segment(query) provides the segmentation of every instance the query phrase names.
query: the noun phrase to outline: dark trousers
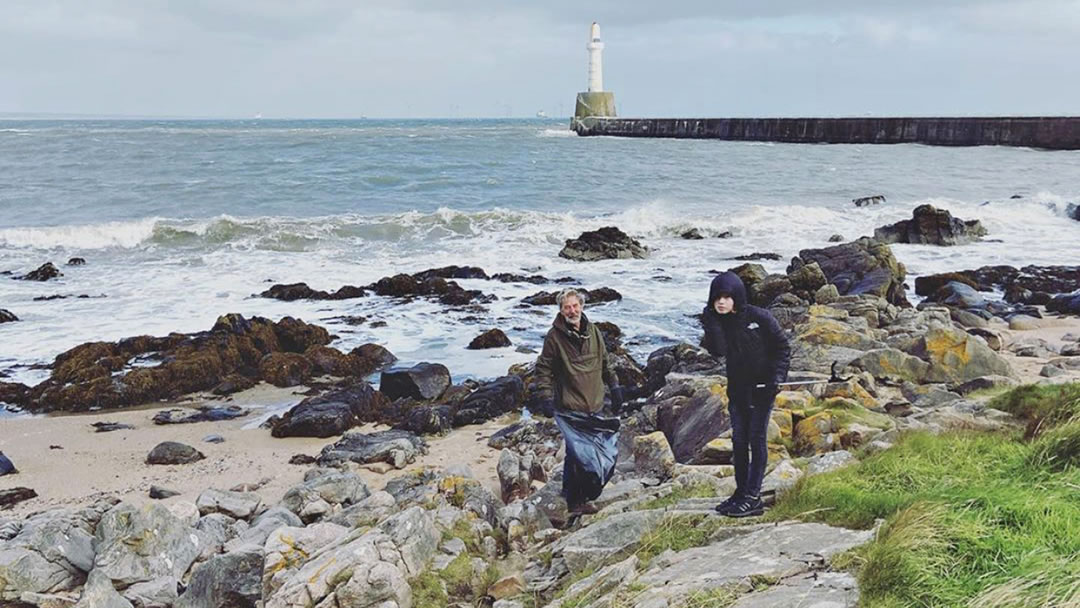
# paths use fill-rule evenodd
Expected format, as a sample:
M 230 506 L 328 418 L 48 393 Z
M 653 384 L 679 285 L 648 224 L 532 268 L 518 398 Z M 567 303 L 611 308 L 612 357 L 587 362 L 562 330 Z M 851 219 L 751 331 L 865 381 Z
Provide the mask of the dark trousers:
M 752 388 L 744 389 L 734 386 L 735 390 L 729 390 L 729 413 L 731 421 L 734 467 L 738 496 L 759 496 L 768 461 L 767 432 L 773 405 L 774 396 L 769 390 Z

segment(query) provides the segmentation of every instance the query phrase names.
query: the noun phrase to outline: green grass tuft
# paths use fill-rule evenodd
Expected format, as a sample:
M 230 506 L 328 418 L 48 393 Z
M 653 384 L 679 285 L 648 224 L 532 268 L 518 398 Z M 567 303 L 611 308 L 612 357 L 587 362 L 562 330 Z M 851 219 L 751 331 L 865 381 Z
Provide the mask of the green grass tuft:
M 1034 437 L 1044 430 L 1080 417 L 1080 383 L 1052 385 L 1026 385 L 1015 388 L 991 400 L 990 406 L 1013 414 L 1028 421 L 1027 437 Z
M 1031 454 L 1029 460 L 1031 465 L 1036 468 L 1044 467 L 1054 471 L 1063 471 L 1080 467 L 1080 416 L 1074 419 L 1044 432 L 1033 442 Z
M 879 519 L 885 520 L 874 541 L 835 560 L 834 565 L 857 570 L 864 606 L 997 608 L 1007 606 L 1080 607 L 1080 566 L 1074 556 L 1080 554 L 1080 468 L 1077 464 L 1080 423 L 1072 421 L 1050 429 L 1045 420 L 1063 420 L 1056 412 L 1069 407 L 1040 403 L 1037 407 L 1044 422 L 1039 439 L 1028 443 L 1016 434 L 953 433 L 936 436 L 920 433 L 906 435 L 892 448 L 848 468 L 802 480 L 766 517 L 770 520 L 804 519 L 857 528 L 869 528 Z

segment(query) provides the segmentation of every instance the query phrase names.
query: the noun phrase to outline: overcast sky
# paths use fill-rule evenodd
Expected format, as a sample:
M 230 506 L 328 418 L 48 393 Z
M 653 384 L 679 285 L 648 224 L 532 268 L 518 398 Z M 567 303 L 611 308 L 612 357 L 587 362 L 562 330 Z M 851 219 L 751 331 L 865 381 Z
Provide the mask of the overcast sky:
M 1080 114 L 1080 1 L 874 0 L 706 0 L 663 2 L 636 0 L 571 1 L 563 0 L 3 0 L 0 4 L 0 112 L 221 117 L 474 117 L 531 116 L 541 108 L 551 115 L 568 115 L 586 82 L 586 38 L 590 21 L 599 20 L 603 34 L 605 87 L 615 92 L 618 111 L 623 116 L 759 116 Z

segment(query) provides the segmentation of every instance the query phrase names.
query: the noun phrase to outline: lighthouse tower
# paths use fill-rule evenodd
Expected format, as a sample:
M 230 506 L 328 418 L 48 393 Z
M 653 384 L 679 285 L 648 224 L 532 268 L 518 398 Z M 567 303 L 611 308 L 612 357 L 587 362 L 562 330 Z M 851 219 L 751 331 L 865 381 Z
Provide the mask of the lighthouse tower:
M 571 122 L 571 129 L 576 131 L 579 124 L 583 119 L 612 117 L 616 116 L 613 92 L 603 90 L 602 53 L 605 44 L 601 41 L 599 25 L 594 21 L 590 27 L 588 40 L 586 46 L 589 55 L 588 66 L 588 90 L 577 94 L 575 114 Z
M 589 51 L 589 65 L 588 74 L 589 78 L 588 91 L 590 93 L 603 92 L 602 61 L 602 52 L 605 44 L 601 41 L 599 25 L 594 21 L 591 26 L 589 40 L 585 48 Z

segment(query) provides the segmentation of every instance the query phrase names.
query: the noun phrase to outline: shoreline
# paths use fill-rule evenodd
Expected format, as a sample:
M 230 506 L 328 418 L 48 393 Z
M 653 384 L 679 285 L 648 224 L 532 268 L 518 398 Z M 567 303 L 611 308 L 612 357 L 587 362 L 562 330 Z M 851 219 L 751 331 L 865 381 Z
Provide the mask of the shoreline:
M 152 502 L 194 502 L 202 491 L 211 488 L 227 490 L 239 484 L 256 484 L 268 478 L 269 482 L 255 490 L 267 505 L 278 502 L 288 489 L 298 484 L 312 465 L 294 465 L 287 462 L 295 454 L 317 455 L 322 448 L 341 438 L 271 437 L 269 430 L 250 426 L 267 412 L 255 409 L 248 416 L 232 420 L 183 424 L 155 425 L 150 421 L 155 413 L 186 404 L 168 404 L 145 408 L 0 419 L 0 449 L 13 460 L 20 473 L 0 477 L 0 490 L 23 486 L 33 488 L 39 495 L 0 513 L 4 517 L 24 518 L 33 513 L 56 507 L 84 506 L 103 496 L 114 496 L 138 506 Z M 381 489 L 388 480 L 425 466 L 445 467 L 454 464 L 467 464 L 476 478 L 497 493 L 499 485 L 495 469 L 499 452 L 488 447 L 485 438 L 517 419 L 516 413 L 481 424 L 462 427 L 443 437 L 425 437 L 430 451 L 405 468 L 380 474 L 378 465 L 349 466 L 374 489 Z M 154 446 L 163 441 L 178 441 L 192 446 L 207 456 L 204 460 L 184 465 L 147 465 L 144 459 Z M 263 384 L 235 395 L 228 405 L 248 405 L 293 394 L 297 387 L 282 389 Z M 90 425 L 101 420 L 131 424 L 135 429 L 99 433 Z M 158 501 L 147 496 L 151 485 L 158 485 L 180 492 L 178 496 Z M 368 424 L 352 430 L 370 432 L 390 428 L 383 425 Z M 224 443 L 205 443 L 202 438 L 213 433 L 224 437 Z M 64 449 L 51 449 L 50 445 L 61 445 Z M 207 404 L 222 405 L 220 399 Z
M 280 389 L 264 383 L 225 399 L 193 395 L 171 403 L 94 412 L 19 416 L 0 419 L 0 449 L 13 460 L 20 473 L 0 478 L 0 490 L 26 485 L 40 495 L 2 512 L 5 517 L 19 518 L 54 507 L 83 506 L 107 494 L 138 505 L 154 502 L 147 494 L 151 485 L 159 485 L 181 493 L 164 502 L 195 502 L 199 494 L 208 488 L 229 489 L 239 484 L 263 484 L 255 490 L 268 505 L 278 501 L 289 488 L 301 482 L 310 465 L 292 465 L 287 462 L 295 454 L 317 455 L 322 448 L 341 438 L 272 437 L 269 431 L 257 425 L 270 414 L 300 401 L 302 386 Z M 497 494 L 500 486 L 496 469 L 499 451 L 488 447 L 484 439 L 518 419 L 520 413 L 513 413 L 479 424 L 456 428 L 443 437 L 425 436 L 430 451 L 403 469 L 381 472 L 378 465 L 349 465 L 375 490 L 391 479 L 420 468 L 467 464 L 476 478 Z M 1059 347 L 1065 334 L 1080 335 L 1080 317 L 1047 317 L 1038 321 L 1036 329 L 1013 330 L 1002 322 L 991 324 L 991 329 L 1000 333 L 1006 346 L 999 352 L 1012 366 L 1022 383 L 1080 382 L 1080 372 L 1070 372 L 1053 379 L 1038 375 L 1048 358 L 1019 356 L 1009 351 L 1007 345 L 1044 340 Z M 252 407 L 248 416 L 227 421 L 156 425 L 150 421 L 158 411 L 203 405 Z M 206 459 L 187 465 L 147 465 L 144 460 L 151 449 L 162 441 L 181 441 L 206 454 Z M 97 433 L 91 425 L 104 420 L 134 425 L 134 429 Z M 352 430 L 370 432 L 390 428 L 384 425 L 366 424 Z M 216 444 L 202 441 L 209 434 L 221 435 L 226 441 Z

